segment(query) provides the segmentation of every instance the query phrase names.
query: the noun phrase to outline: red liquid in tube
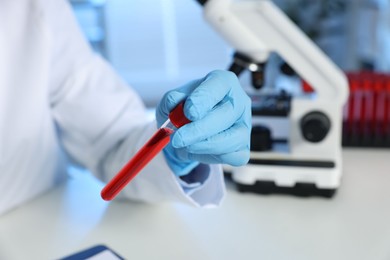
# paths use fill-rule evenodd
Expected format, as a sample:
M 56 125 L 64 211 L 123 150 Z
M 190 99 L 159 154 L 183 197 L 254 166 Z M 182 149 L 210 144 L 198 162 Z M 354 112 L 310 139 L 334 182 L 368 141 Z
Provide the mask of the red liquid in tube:
M 154 157 L 168 144 L 170 140 L 170 136 L 173 132 L 173 130 L 166 128 L 160 128 L 149 140 L 135 155 L 118 173 L 104 188 L 101 193 L 101 197 L 105 200 L 111 200 L 133 179 Z
M 119 192 L 152 160 L 170 141 L 170 136 L 174 131 L 172 128 L 164 127 L 159 129 L 122 169 L 118 172 L 110 182 L 108 182 L 101 192 L 101 196 L 104 200 L 108 201 L 114 199 Z M 178 128 L 190 122 L 185 116 L 183 112 L 183 106 L 184 102 L 182 102 L 170 112 L 169 117 L 171 123 L 177 128 Z

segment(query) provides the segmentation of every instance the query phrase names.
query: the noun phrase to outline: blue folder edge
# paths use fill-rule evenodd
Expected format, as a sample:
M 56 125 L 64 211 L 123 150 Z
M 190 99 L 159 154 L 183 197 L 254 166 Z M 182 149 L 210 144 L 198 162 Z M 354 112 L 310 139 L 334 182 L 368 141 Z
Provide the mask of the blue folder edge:
M 111 249 L 104 245 L 97 245 L 95 246 L 94 246 L 85 250 L 78 252 L 69 256 L 63 257 L 65 258 L 61 258 L 58 260 L 83 260 L 87 258 L 91 257 L 104 251 L 107 250 L 111 252 L 121 260 L 125 260 L 124 258 L 119 255 Z

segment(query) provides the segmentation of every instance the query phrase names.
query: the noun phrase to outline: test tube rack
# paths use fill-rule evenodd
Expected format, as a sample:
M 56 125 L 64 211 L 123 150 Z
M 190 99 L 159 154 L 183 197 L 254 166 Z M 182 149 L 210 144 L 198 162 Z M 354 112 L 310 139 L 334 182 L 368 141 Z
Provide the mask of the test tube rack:
M 346 147 L 361 147 L 390 148 L 390 74 L 381 73 L 370 71 L 361 71 L 357 72 L 346 72 L 348 80 L 350 92 L 349 97 L 343 109 L 343 122 L 342 145 Z M 314 92 L 313 88 L 306 82 L 302 81 L 302 85 L 304 93 L 310 93 Z
M 352 72 L 346 73 L 349 83 L 350 93 L 348 101 L 344 107 L 342 144 L 343 146 L 360 147 L 385 147 L 390 148 L 390 75 L 381 73 L 366 71 L 360 72 Z

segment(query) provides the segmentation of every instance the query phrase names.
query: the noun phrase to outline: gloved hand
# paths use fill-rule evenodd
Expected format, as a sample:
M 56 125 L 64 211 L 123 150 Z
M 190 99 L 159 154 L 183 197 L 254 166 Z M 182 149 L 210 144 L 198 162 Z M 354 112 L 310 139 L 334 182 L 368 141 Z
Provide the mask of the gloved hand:
M 167 159 L 169 165 L 176 175 L 180 176 L 188 174 L 198 163 L 214 164 L 217 163 L 228 164 L 234 166 L 240 166 L 245 164 L 249 161 L 250 145 L 251 119 L 251 101 L 242 88 L 236 76 L 232 72 L 219 70 L 211 72 L 205 77 L 201 79 L 192 81 L 181 87 L 166 93 L 158 105 L 156 112 L 157 123 L 159 128 L 167 119 L 169 112 L 179 103 L 183 100 L 186 100 L 184 106 L 184 113 L 192 122 L 185 125 L 178 129 L 173 135 L 170 142 L 164 149 L 164 153 Z

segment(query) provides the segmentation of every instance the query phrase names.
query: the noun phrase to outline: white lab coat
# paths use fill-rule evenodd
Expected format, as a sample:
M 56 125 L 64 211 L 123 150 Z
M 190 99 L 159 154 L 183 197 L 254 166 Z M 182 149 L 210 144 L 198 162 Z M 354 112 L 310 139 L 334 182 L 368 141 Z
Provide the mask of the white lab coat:
M 40 194 L 66 178 L 68 158 L 88 168 L 91 172 L 104 181 L 111 179 L 120 168 L 151 135 L 156 129 L 156 123 L 146 120 L 145 109 L 137 94 L 124 83 L 104 60 L 92 52 L 79 30 L 69 6 L 64 0 L 1 0 L 0 5 L 0 190 L 0 214 Z M 219 205 L 224 193 L 224 186 L 221 168 L 217 165 L 201 165 L 193 171 L 193 183 L 184 183 L 172 173 L 165 161 L 161 152 L 120 194 L 132 199 L 153 202 L 175 200 L 198 206 Z

